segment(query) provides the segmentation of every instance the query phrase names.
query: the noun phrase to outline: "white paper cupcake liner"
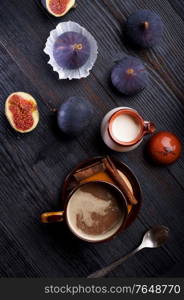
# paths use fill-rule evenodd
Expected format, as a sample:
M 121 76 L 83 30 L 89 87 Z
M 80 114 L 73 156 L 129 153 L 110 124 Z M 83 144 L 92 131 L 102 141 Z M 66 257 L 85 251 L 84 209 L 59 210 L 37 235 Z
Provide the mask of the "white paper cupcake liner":
M 50 59 L 48 62 L 53 68 L 53 70 L 57 72 L 59 75 L 59 79 L 78 79 L 87 77 L 90 73 L 90 71 L 93 67 L 97 58 L 98 52 L 98 48 L 97 43 L 93 36 L 83 27 L 76 23 L 71 21 L 67 21 L 69 22 L 63 22 L 58 24 L 56 28 L 50 32 L 50 35 L 47 40 L 46 45 L 44 49 L 44 52 L 49 55 Z M 65 69 L 58 65 L 53 55 L 53 47 L 58 37 L 62 34 L 69 31 L 71 31 L 75 32 L 80 33 L 87 38 L 90 45 L 90 56 L 86 63 L 81 67 L 77 69 L 73 70 L 71 70 Z

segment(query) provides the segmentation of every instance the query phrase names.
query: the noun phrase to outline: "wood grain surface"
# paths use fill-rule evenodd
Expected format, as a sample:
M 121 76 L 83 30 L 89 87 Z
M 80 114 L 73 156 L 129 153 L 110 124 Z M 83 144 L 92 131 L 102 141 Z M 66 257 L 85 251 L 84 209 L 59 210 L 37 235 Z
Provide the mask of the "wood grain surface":
M 168 226 L 171 231 L 170 241 L 163 247 L 156 250 L 146 250 L 129 260 L 109 275 L 114 277 L 129 276 L 139 277 L 148 276 L 181 275 L 181 264 L 184 260 L 184 162 L 183 157 L 173 165 L 166 167 L 156 167 L 149 162 L 145 155 L 145 146 L 149 136 L 137 150 L 124 154 L 118 154 L 107 149 L 100 137 L 99 125 L 105 113 L 116 106 L 130 106 L 138 110 L 144 119 L 155 121 L 158 130 L 168 130 L 174 132 L 184 142 L 184 0 L 77 0 L 78 6 L 61 19 L 55 18 L 48 14 L 38 0 L 8 0 L 1 1 L 0 12 L 0 181 L 0 277 L 79 277 L 86 276 L 132 250 L 139 242 L 146 229 L 158 223 Z M 133 171 L 138 178 L 143 191 L 144 201 L 140 215 L 128 230 L 110 242 L 94 245 L 83 242 L 72 236 L 63 224 L 47 225 L 40 224 L 39 217 L 42 212 L 59 209 L 62 183 L 68 172 L 82 160 L 94 155 L 104 155 L 112 154 L 126 163 Z M 73 20 L 85 27 L 93 34 L 99 45 L 99 54 L 96 65 L 87 79 L 68 81 L 59 81 L 57 75 L 47 63 L 49 58 L 42 52 L 49 33 L 59 22 Z M 165 25 L 164 35 L 160 46 L 150 50 L 135 49 L 128 44 L 124 36 L 124 23 L 128 15 L 140 8 L 150 9 L 161 15 Z M 150 73 L 150 85 L 141 93 L 133 97 L 123 97 L 112 89 L 109 80 L 110 71 L 116 61 L 128 53 L 139 57 L 145 61 Z M 65 139 L 56 127 L 56 110 L 65 99 L 74 95 L 88 98 L 95 107 L 95 117 L 87 130 L 80 137 L 73 139 Z M 30 134 L 21 135 L 11 129 L 4 115 L 4 106 L 7 96 L 14 91 L 24 91 L 31 94 L 37 99 L 41 116 L 38 128 Z

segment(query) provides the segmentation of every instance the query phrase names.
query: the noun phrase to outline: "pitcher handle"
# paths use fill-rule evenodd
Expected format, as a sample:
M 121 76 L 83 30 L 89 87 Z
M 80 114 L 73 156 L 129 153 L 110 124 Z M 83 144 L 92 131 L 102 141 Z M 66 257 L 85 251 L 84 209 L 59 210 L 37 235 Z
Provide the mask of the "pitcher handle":
M 154 133 L 156 131 L 156 127 L 154 123 L 149 121 L 144 121 L 144 135 Z

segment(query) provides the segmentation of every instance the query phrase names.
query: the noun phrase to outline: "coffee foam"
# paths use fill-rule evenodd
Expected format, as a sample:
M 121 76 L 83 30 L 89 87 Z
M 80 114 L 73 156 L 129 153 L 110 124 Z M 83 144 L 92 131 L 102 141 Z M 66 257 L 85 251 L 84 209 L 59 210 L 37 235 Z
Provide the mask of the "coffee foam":
M 67 208 L 67 218 L 68 224 L 72 231 L 80 237 L 85 240 L 98 241 L 106 239 L 112 236 L 119 229 L 122 224 L 124 217 L 123 211 L 121 211 L 121 216 L 113 226 L 113 227 L 108 229 L 106 232 L 98 234 L 99 235 L 88 234 L 81 230 L 77 225 L 77 215 L 82 216 L 84 222 L 87 226 L 91 227 L 94 221 L 92 218 L 92 213 L 95 213 L 103 217 L 106 213 L 106 211 L 111 203 L 111 199 L 112 195 L 111 193 L 106 193 L 107 199 L 100 199 L 91 193 L 86 190 L 82 192 L 79 188 L 72 196 L 69 201 Z M 115 209 L 117 208 L 112 208 Z

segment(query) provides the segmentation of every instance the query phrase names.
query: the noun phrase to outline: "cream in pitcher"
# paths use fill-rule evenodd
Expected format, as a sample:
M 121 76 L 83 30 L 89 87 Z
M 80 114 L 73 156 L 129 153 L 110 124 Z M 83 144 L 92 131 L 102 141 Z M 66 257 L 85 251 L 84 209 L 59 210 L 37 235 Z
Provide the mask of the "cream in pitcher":
M 137 111 L 131 108 L 127 107 L 119 107 L 112 110 L 106 114 L 102 121 L 101 128 L 101 134 L 104 141 L 107 146 L 113 150 L 120 152 L 127 152 L 137 148 L 143 139 L 144 135 L 155 132 L 155 126 L 152 122 L 144 121 Z

